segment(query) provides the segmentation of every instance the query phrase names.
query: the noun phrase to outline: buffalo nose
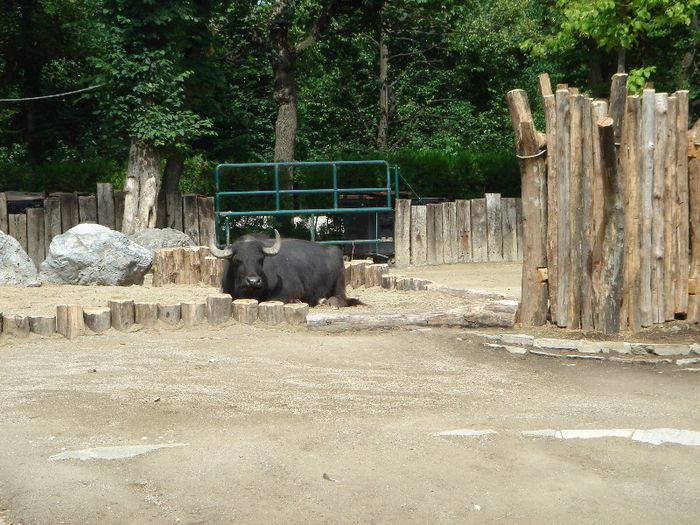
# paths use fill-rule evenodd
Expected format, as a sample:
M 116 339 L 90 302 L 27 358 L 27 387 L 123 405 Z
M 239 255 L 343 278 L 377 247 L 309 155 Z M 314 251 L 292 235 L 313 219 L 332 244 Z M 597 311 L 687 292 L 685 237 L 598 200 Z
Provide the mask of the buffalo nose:
M 246 282 L 247 286 L 254 287 L 258 287 L 261 285 L 262 281 L 260 277 L 256 276 L 250 276 L 246 278 Z

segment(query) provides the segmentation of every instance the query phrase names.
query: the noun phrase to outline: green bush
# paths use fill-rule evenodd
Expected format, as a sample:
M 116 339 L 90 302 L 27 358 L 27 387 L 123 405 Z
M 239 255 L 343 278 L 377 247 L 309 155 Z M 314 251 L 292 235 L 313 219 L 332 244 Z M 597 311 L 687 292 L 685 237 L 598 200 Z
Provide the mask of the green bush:
M 37 192 L 74 191 L 95 193 L 96 182 L 115 182 L 118 186 L 120 178 L 123 182 L 125 168 L 114 161 L 103 159 L 87 159 L 83 160 L 68 160 L 49 162 L 34 165 L 0 160 L 0 191 L 20 191 Z

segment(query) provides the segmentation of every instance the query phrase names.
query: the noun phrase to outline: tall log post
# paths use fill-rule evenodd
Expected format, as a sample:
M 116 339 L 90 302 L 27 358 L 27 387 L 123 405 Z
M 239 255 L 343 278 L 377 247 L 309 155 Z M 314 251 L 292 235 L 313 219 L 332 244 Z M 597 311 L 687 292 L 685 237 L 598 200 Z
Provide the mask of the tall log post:
M 625 220 L 621 184 L 615 145 L 614 120 L 608 116 L 597 123 L 600 146 L 604 188 L 604 216 L 602 228 L 597 232 L 593 252 L 594 326 L 605 335 L 617 334 L 620 330 L 624 257 L 624 232 Z
M 652 230 L 654 163 L 654 158 L 656 146 L 655 113 L 655 90 L 646 88 L 643 93 L 641 141 L 642 171 L 641 175 L 639 217 L 640 225 L 640 322 L 643 327 L 649 327 L 653 322 L 651 283 L 652 267 Z
M 622 139 L 622 130 L 624 121 L 627 92 L 627 85 L 628 75 L 624 73 L 616 73 L 612 78 L 609 110 L 608 114 L 613 120 L 615 140 L 616 144 L 620 144 Z
M 574 94 L 569 98 L 570 112 L 570 159 L 569 210 L 569 239 L 570 245 L 567 269 L 569 274 L 568 279 L 567 328 L 572 329 L 579 329 L 581 325 L 582 274 L 583 270 L 581 262 L 583 229 L 583 207 L 582 202 L 584 198 L 582 194 L 583 162 L 582 154 L 583 96 L 579 94 Z
M 675 95 L 668 98 L 668 119 L 666 155 L 664 161 L 665 170 L 664 189 L 664 288 L 665 306 L 664 313 L 665 321 L 672 321 L 675 317 L 675 308 L 676 286 L 678 276 L 677 251 L 676 247 L 677 231 L 676 226 L 677 222 L 676 179 L 676 165 L 677 144 L 676 129 L 677 99 Z
M 591 331 L 594 327 L 593 320 L 592 273 L 593 219 L 593 206 L 594 198 L 593 187 L 595 180 L 593 160 L 593 151 L 594 133 L 592 117 L 592 99 L 587 97 L 583 101 L 582 126 L 582 169 L 581 192 L 582 219 L 581 226 L 582 233 L 581 238 L 581 252 L 579 258 L 581 269 L 581 328 L 585 331 Z
M 557 241 L 558 245 L 557 258 L 557 266 L 560 270 L 558 274 L 556 316 L 555 322 L 560 327 L 567 327 L 567 321 L 569 286 L 569 274 L 568 270 L 569 256 L 571 248 L 570 243 L 569 220 L 570 222 L 569 205 L 570 159 L 571 152 L 570 131 L 571 116 L 569 109 L 569 89 L 557 89 L 555 98 L 556 104 L 557 136 L 555 145 L 557 162 L 557 186 L 558 192 L 557 196 L 558 224 Z
M 689 276 L 700 284 L 700 121 L 697 121 L 689 135 L 690 146 L 689 151 L 689 202 L 690 228 L 691 262 Z M 700 323 L 700 290 L 695 289 L 693 294 L 688 296 L 688 310 L 687 321 L 694 323 Z
M 427 230 L 427 225 L 426 206 L 411 206 L 411 223 L 410 227 L 411 237 L 410 258 L 412 266 L 425 266 L 427 263 L 427 248 L 426 244 Z
M 547 224 L 547 194 L 545 161 L 539 146 L 537 134 L 533 124 L 526 93 L 522 90 L 514 90 L 506 94 L 512 121 L 518 123 L 514 128 L 515 141 L 521 171 L 524 232 L 524 257 L 522 279 L 522 298 L 520 310 L 520 322 L 525 325 L 537 326 L 546 323 L 547 305 L 547 283 L 536 280 L 537 270 L 547 266 L 546 255 L 546 228 L 542 227 Z
M 396 267 L 405 267 L 411 265 L 410 254 L 410 245 L 411 239 L 410 235 L 411 219 L 411 201 L 406 199 L 396 199 L 394 242 L 395 261 Z
M 661 323 L 665 322 L 664 267 L 664 235 L 665 231 L 664 214 L 664 205 L 665 161 L 667 153 L 668 135 L 668 94 L 658 92 L 655 96 L 656 144 L 654 155 L 654 169 L 652 187 L 652 251 L 651 274 L 652 314 L 653 323 Z
M 688 91 L 683 90 L 676 93 L 678 103 L 676 119 L 677 155 L 676 154 L 677 170 L 676 174 L 677 180 L 677 195 L 676 193 L 678 216 L 677 238 L 678 276 L 675 303 L 675 312 L 682 315 L 687 313 L 688 301 L 689 251 L 689 227 L 690 221 L 688 204 L 689 200 L 687 140 L 689 122 L 689 108 Z
M 439 265 L 444 262 L 443 243 L 443 210 L 441 204 L 428 204 L 426 207 L 426 257 L 428 265 Z
M 628 96 L 622 135 L 621 154 L 620 164 L 623 171 L 623 180 L 625 199 L 625 248 L 623 317 L 626 316 L 629 328 L 634 331 L 639 331 L 641 327 L 640 294 L 641 288 L 640 269 L 640 224 L 639 217 L 640 199 L 641 165 L 640 146 L 641 142 L 640 125 L 640 100 L 638 96 Z
M 558 228 L 559 216 L 558 197 L 557 150 L 556 146 L 557 136 L 557 111 L 555 95 L 553 94 L 549 75 L 545 73 L 539 76 L 541 93 L 545 119 L 547 143 L 547 190 L 548 194 L 547 221 L 547 255 L 548 277 L 548 289 L 551 318 L 556 321 L 557 317 L 557 299 L 559 275 L 558 266 Z
M 470 200 L 456 200 L 456 207 L 457 232 L 458 242 L 458 262 L 463 263 L 467 263 L 472 261 L 471 219 Z

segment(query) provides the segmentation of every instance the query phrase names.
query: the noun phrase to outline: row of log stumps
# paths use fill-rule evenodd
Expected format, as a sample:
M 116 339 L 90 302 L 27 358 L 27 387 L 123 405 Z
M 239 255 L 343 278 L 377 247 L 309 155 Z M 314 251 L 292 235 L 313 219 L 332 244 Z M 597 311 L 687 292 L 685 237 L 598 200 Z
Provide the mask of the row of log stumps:
M 227 261 L 210 255 L 209 247 L 201 246 L 165 248 L 155 250 L 152 269 L 153 273 L 153 286 L 157 287 L 171 284 L 192 285 L 201 284 L 218 287 Z
M 370 260 L 353 260 L 345 263 L 345 280 L 348 286 L 353 288 L 366 287 L 381 287 L 388 290 L 398 290 L 402 291 L 415 290 L 427 290 L 429 284 L 433 283 L 429 280 L 388 274 L 389 269 L 388 264 L 375 264 Z
M 211 325 L 220 325 L 233 320 L 243 324 L 253 324 L 258 320 L 267 325 L 278 325 L 284 323 L 291 325 L 301 325 L 306 323 L 309 307 L 307 303 L 294 303 L 286 304 L 280 301 L 259 302 L 252 299 L 241 299 L 233 300 L 229 294 L 212 294 L 203 301 L 188 301 L 177 303 L 137 302 L 131 299 L 115 297 L 109 300 L 107 307 L 85 307 L 75 304 L 56 306 L 56 316 L 6 315 L 0 314 L 0 332 L 7 336 L 18 338 L 27 337 L 31 333 L 46 337 L 58 334 L 70 339 L 89 333 L 96 334 L 103 334 L 111 328 L 118 331 L 130 331 L 136 325 L 146 328 L 153 328 L 158 326 L 190 328 L 202 324 L 206 321 Z

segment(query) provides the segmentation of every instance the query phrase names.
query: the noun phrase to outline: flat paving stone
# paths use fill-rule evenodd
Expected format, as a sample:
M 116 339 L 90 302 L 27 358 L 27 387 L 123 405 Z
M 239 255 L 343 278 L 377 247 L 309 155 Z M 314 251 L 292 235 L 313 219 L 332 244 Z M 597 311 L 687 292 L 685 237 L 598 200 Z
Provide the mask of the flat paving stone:
M 72 451 L 66 451 L 49 457 L 48 461 L 56 461 L 76 459 L 81 461 L 97 459 L 104 460 L 130 459 L 134 457 L 149 453 L 159 449 L 186 446 L 186 444 L 159 444 L 157 445 L 134 445 L 128 446 L 98 447 Z

